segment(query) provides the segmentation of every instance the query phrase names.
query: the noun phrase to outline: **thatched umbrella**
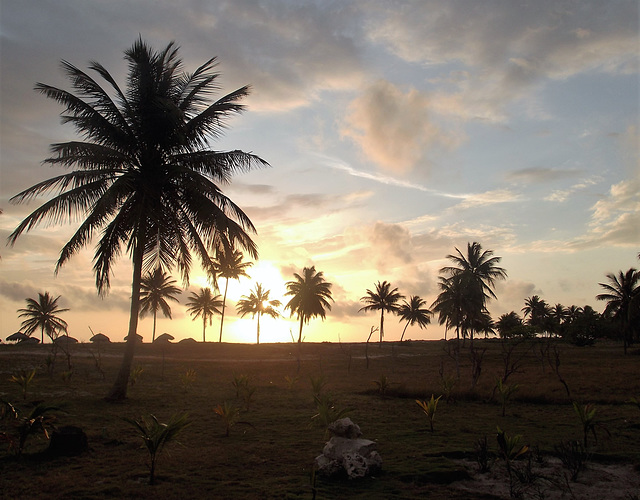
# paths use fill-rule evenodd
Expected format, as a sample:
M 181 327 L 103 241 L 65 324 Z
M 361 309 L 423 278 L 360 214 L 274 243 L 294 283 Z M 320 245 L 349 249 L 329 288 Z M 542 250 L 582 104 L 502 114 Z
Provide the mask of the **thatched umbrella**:
M 175 340 L 173 336 L 167 333 L 164 333 L 160 335 L 155 339 L 154 343 L 158 344 L 159 343 L 170 343 L 170 341 Z
M 17 332 L 13 334 L 12 334 L 7 337 L 6 336 L 6 341 L 18 342 L 23 341 L 29 338 L 30 337 L 21 332 Z
M 54 340 L 54 343 L 63 344 L 71 344 L 78 343 L 78 340 L 73 337 L 67 335 L 64 335 L 60 336 Z
M 141 335 L 137 334 L 136 335 L 136 340 L 138 343 L 142 343 L 143 341 L 143 337 Z M 125 343 L 128 339 L 128 335 L 124 337 L 124 338 Z
M 97 333 L 99 334 L 96 334 L 90 338 L 90 342 L 97 343 L 109 343 L 111 342 L 108 336 L 105 335 L 101 333 Z

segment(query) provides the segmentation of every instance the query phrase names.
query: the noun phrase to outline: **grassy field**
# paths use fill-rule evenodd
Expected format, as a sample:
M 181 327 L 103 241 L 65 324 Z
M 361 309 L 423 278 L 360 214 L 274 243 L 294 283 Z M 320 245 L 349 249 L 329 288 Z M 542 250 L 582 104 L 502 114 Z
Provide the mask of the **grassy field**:
M 119 365 L 123 345 L 75 345 L 71 351 L 72 372 L 67 370 L 67 360 L 59 353 L 53 375 L 46 372 L 50 346 L 0 346 L 0 396 L 26 416 L 39 401 L 65 409 L 56 413 L 56 425 L 77 425 L 87 433 L 90 450 L 78 456 L 52 458 L 45 451 L 49 443 L 41 434 L 29 437 L 22 457 L 0 448 L 0 498 L 219 498 L 223 499 L 312 498 L 311 470 L 327 439 L 325 428 L 314 424 L 311 417 L 316 413 L 311 380 L 324 381 L 323 392 L 332 394 L 338 409 L 348 408 L 351 419 L 361 427 L 364 437 L 377 441 L 384 471 L 376 477 L 359 480 L 315 479 L 316 498 L 471 498 L 449 483 L 466 475 L 456 458 L 474 458 L 476 441 L 486 434 L 491 453 L 499 451 L 495 437 L 497 425 L 511 436 L 517 434 L 540 455 L 552 455 L 560 442 L 583 439 L 582 427 L 571 402 L 596 404 L 596 441 L 590 433 L 591 461 L 632 464 L 640 471 L 640 409 L 627 401 L 640 397 L 640 356 L 634 350 L 625 356 L 619 343 L 605 343 L 580 348 L 552 340 L 505 345 L 499 340 L 476 341 L 475 346 L 483 355 L 480 375 L 473 389 L 468 344 L 459 352 L 460 378 L 438 405 L 432 434 L 428 421 L 414 400 L 445 394 L 443 380 L 454 381 L 458 377 L 451 345 L 442 341 L 371 344 L 277 344 L 249 345 L 227 344 L 139 346 L 133 368 L 139 373 L 126 401 L 118 404 L 103 401 Z M 148 485 L 148 454 L 132 425 L 123 420 L 153 414 L 163 423 L 179 412 L 188 412 L 190 423 L 158 458 L 157 485 Z M 213 409 L 226 401 L 240 408 L 240 422 L 225 436 L 225 425 Z M 505 368 L 516 368 L 505 384 L 518 387 L 506 404 L 504 417 L 495 387 L 497 378 L 503 376 Z M 21 385 L 10 381 L 11 374 L 34 368 L 38 370 L 23 399 Z M 251 398 L 237 396 L 233 381 L 248 378 Z M 5 432 L 13 432 L 12 421 L 5 418 L 0 424 Z M 495 498 L 481 493 L 473 498 Z

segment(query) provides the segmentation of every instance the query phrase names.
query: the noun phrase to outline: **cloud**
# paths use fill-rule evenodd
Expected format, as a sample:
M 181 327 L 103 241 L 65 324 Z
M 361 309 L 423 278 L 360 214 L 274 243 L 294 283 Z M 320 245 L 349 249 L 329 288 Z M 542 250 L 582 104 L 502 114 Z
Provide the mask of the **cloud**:
M 429 66 L 449 64 L 455 68 L 452 72 L 458 79 L 450 89 L 441 93 L 434 102 L 443 103 L 439 109 L 467 120 L 479 118 L 493 122 L 503 121 L 507 112 L 506 104 L 525 98 L 531 90 L 549 80 L 563 80 L 580 73 L 597 72 L 616 74 L 632 74 L 638 70 L 637 50 L 638 17 L 636 3 L 632 0 L 617 2 L 615 10 L 606 2 L 558 2 L 554 0 L 531 2 L 509 2 L 500 4 L 481 2 L 442 2 L 433 0 L 390 7 L 380 3 L 367 28 L 370 38 L 406 61 Z
M 551 194 L 544 198 L 545 201 L 560 202 L 565 202 L 571 196 L 577 192 L 581 191 L 589 187 L 597 184 L 603 180 L 600 176 L 593 176 L 579 183 L 575 184 L 568 189 L 560 190 L 554 190 Z
M 544 167 L 529 167 L 529 168 L 507 171 L 504 176 L 507 181 L 510 182 L 530 184 L 539 183 L 545 183 L 568 178 L 572 178 L 579 175 L 580 171 L 577 169 L 560 169 Z
M 380 80 L 366 89 L 350 103 L 341 130 L 342 135 L 351 139 L 357 144 L 365 155 L 385 170 L 398 173 L 405 173 L 425 164 L 426 151 L 436 148 L 452 149 L 460 142 L 459 138 L 445 131 L 429 117 L 429 101 L 425 95 L 414 89 L 410 89 L 405 92 L 388 81 Z

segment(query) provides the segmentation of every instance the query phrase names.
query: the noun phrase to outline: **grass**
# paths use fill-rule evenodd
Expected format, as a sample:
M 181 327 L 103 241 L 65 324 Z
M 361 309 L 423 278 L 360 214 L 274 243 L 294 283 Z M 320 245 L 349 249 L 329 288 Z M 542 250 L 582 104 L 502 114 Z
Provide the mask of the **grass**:
M 363 437 L 377 441 L 384 469 L 379 477 L 356 481 L 330 481 L 319 477 L 316 482 L 317 498 L 469 498 L 446 484 L 465 475 L 451 457 L 472 456 L 477 440 L 487 434 L 491 451 L 497 452 L 496 430 L 498 426 L 510 435 L 522 434 L 523 443 L 539 447 L 543 453 L 552 453 L 562 441 L 581 439 L 584 432 L 563 385 L 547 363 L 544 369 L 535 349 L 519 346 L 525 356 L 521 367 L 506 383 L 520 387 L 510 400 L 504 417 L 498 395 L 490 400 L 497 379 L 504 371 L 500 341 L 475 341 L 486 350 L 479 382 L 471 392 L 471 361 L 464 348 L 461 354 L 461 378 L 453 390 L 451 401 L 440 400 L 433 434 L 416 400 L 442 395 L 442 376 L 455 376 L 455 365 L 443 348 L 444 342 L 408 342 L 369 349 L 369 365 L 366 369 L 365 344 L 349 345 L 350 359 L 344 356 L 344 346 L 327 343 L 302 345 L 299 372 L 297 346 L 290 344 L 241 345 L 237 344 L 169 345 L 162 352 L 158 346 L 141 345 L 134 364 L 143 370 L 124 403 L 114 404 L 103 401 L 118 368 L 123 344 L 114 344 L 101 348 L 101 373 L 94 360 L 96 346 L 82 344 L 72 347 L 73 374 L 63 378 L 61 371 L 48 376 L 45 361 L 49 346 L 0 346 L 0 399 L 11 402 L 25 415 L 39 402 L 64 408 L 56 424 L 80 426 L 88 435 L 90 451 L 75 457 L 50 458 L 44 453 L 48 443 L 41 435 L 31 436 L 20 459 L 0 447 L 0 488 L 7 498 L 48 498 L 51 491 L 65 498 L 264 498 L 309 499 L 312 495 L 310 479 L 314 458 L 322 452 L 326 430 L 313 425 L 311 418 L 317 411 L 309 379 L 322 380 L 338 407 L 350 409 L 349 417 L 362 428 Z M 639 355 L 623 355 L 622 346 L 611 342 L 580 348 L 558 342 L 561 363 L 559 371 L 571 391 L 572 399 L 582 404 L 593 403 L 597 408 L 597 419 L 609 433 L 599 433 L 593 456 L 599 460 L 620 461 L 640 465 L 640 410 L 628 401 L 640 394 Z M 191 424 L 158 458 L 157 486 L 148 485 L 148 456 L 133 428 L 124 419 L 152 413 L 165 422 L 177 413 L 188 413 Z M 214 408 L 227 401 L 241 409 L 239 419 L 252 425 L 235 427 L 229 434 Z M 37 368 L 25 402 L 19 386 L 9 380 L 18 370 Z M 248 409 L 233 385 L 238 373 L 247 377 L 255 391 Z M 384 377 L 387 388 L 383 399 L 371 382 Z M 197 373 L 186 392 L 182 380 L 189 369 Z M 10 429 L 10 421 L 0 421 L 0 431 Z

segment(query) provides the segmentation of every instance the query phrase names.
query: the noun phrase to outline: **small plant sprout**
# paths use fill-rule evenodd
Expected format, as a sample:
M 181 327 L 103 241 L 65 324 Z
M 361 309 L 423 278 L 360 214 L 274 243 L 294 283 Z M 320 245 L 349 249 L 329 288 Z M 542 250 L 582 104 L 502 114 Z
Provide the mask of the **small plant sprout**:
M 150 469 L 149 484 L 155 484 L 155 474 L 157 458 L 166 444 L 174 440 L 179 432 L 190 424 L 187 414 L 176 414 L 170 418 L 169 423 L 161 423 L 154 415 L 142 416 L 137 420 L 125 418 L 124 420 L 136 428 L 142 440 L 150 455 Z
M 596 426 L 598 426 L 606 430 L 603 425 L 597 422 L 595 418 L 597 410 L 594 404 L 589 403 L 582 405 L 574 401 L 573 403 L 573 407 L 582 427 L 583 435 L 583 444 L 586 451 L 588 448 L 588 437 L 589 433 L 592 433 L 597 444 Z
M 452 401 L 453 397 L 453 391 L 457 385 L 458 381 L 455 376 L 449 375 L 441 375 L 441 386 L 446 403 Z
M 284 377 L 284 379 L 287 384 L 287 386 L 290 391 L 294 389 L 295 386 L 298 382 L 300 377 L 296 376 L 292 377 L 288 375 Z
M 497 387 L 500 398 L 501 405 L 502 409 L 502 416 L 505 416 L 507 402 L 510 400 L 511 396 L 514 392 L 518 390 L 519 386 L 518 384 L 509 385 L 505 384 L 501 378 L 498 378 L 497 383 Z
M 238 408 L 234 405 L 226 401 L 222 404 L 218 404 L 216 408 L 214 408 L 214 412 L 221 418 L 225 427 L 225 436 L 229 437 L 231 428 L 237 423 L 239 418 L 240 412 Z
M 373 382 L 377 387 L 378 392 L 380 396 L 384 399 L 385 398 L 390 387 L 390 384 L 388 379 L 386 375 L 385 374 L 381 374 L 380 378 L 378 380 L 374 380 Z
M 183 390 L 186 392 L 191 388 L 194 383 L 196 379 L 197 375 L 195 370 L 190 368 L 186 370 L 184 374 L 180 374 L 180 380 Z
M 232 384 L 236 391 L 236 398 L 238 398 L 243 390 L 247 388 L 249 384 L 249 376 L 242 374 L 240 375 L 235 375 Z
M 315 377 L 311 376 L 309 377 L 312 388 L 314 398 L 320 396 L 327 384 L 327 382 L 324 376 L 320 375 L 321 376 Z
M 497 427 L 497 438 L 500 454 L 507 464 L 508 467 L 511 461 L 528 452 L 529 450 L 529 445 L 521 445 L 522 436 L 520 435 L 509 436 L 506 432 Z
M 420 407 L 427 417 L 429 421 L 430 427 L 430 431 L 433 432 L 433 423 L 435 416 L 437 408 L 438 402 L 442 396 L 437 397 L 439 398 L 434 398 L 434 395 L 432 393 L 431 400 L 427 401 L 416 400 L 416 402 Z
M 628 402 L 629 403 L 636 406 L 640 411 L 640 397 L 636 398 L 635 397 L 631 397 Z
M 10 377 L 9 382 L 15 383 L 19 385 L 21 389 L 22 398 L 26 400 L 28 390 L 36 374 L 36 369 L 27 370 L 25 369 L 21 369 Z
M 337 408 L 334 397 L 330 394 L 325 393 L 315 396 L 316 412 L 311 418 L 319 427 L 324 427 L 325 429 L 333 422 L 346 416 L 352 409 L 346 408 Z
M 129 383 L 132 387 L 137 383 L 141 376 L 144 371 L 143 367 L 139 365 L 137 365 L 131 369 L 129 380 Z

